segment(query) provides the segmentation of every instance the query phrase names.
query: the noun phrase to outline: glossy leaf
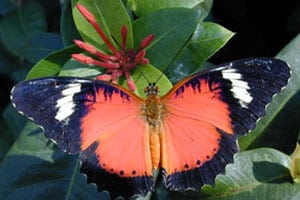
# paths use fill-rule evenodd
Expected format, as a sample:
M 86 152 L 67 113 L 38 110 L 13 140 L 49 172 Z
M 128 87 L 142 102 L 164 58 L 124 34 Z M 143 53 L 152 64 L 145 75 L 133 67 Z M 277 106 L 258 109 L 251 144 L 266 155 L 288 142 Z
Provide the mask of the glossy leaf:
M 217 178 L 215 187 L 205 186 L 200 193 L 194 192 L 189 193 L 184 196 L 181 194 L 176 194 L 176 199 L 213 199 L 224 200 L 241 199 L 254 200 L 258 199 L 271 200 L 292 199 L 296 199 L 300 198 L 300 185 L 291 183 L 292 180 L 289 171 L 291 163 L 289 156 L 273 149 L 264 148 L 242 152 L 235 155 L 234 162 L 233 164 L 229 164 L 226 168 L 225 175 L 219 175 Z
M 80 52 L 79 48 L 75 46 L 71 46 L 64 49 L 54 52 L 45 58 L 41 60 L 31 69 L 26 78 L 27 79 L 49 76 L 57 75 L 60 71 L 62 66 L 71 58 L 71 54 Z
M 4 15 L 14 10 L 15 8 L 16 10 L 16 7 L 14 3 L 12 1 L 8 0 L 1 0 L 0 3 L 0 15 Z
M 14 55 L 26 60 L 32 63 L 36 62 L 54 50 L 62 48 L 62 44 L 59 36 L 55 34 L 44 32 L 46 29 L 46 23 L 44 14 L 43 10 L 39 4 L 32 1 L 28 1 L 21 6 L 21 9 L 16 10 L 7 15 L 0 20 L 0 26 L 6 28 L 0 29 L 0 38 L 6 50 L 7 50 Z
M 131 73 L 132 74 L 132 78 L 134 81 L 136 85 L 137 89 L 135 92 L 137 95 L 143 98 L 146 98 L 144 91 L 145 87 L 147 87 L 149 83 L 155 82 L 159 87 L 160 93 L 158 94 L 162 96 L 165 94 L 172 88 L 172 85 L 169 79 L 159 70 L 155 67 L 149 64 L 147 65 L 140 66 Z M 127 88 L 127 83 L 124 79 L 120 79 L 119 84 Z
M 3 118 L 5 121 L 10 130 L 13 135 L 14 138 L 17 138 L 19 134 L 20 133 L 27 122 L 28 121 L 27 118 L 19 114 L 17 110 L 10 104 L 4 110 L 3 114 Z
M 59 74 L 61 76 L 67 76 L 80 77 L 91 78 L 95 78 L 96 76 L 102 74 L 100 73 L 104 71 L 104 69 L 96 66 L 91 66 L 84 64 L 78 62 L 72 59 L 69 59 L 64 65 L 61 70 Z
M 254 140 L 248 148 L 248 149 L 252 149 L 262 147 L 269 147 L 274 148 L 283 152 L 287 154 L 291 154 L 296 146 L 298 137 L 299 137 L 300 126 L 299 122 L 300 116 L 299 108 L 300 110 L 300 92 L 298 91 L 287 103 L 272 121 L 259 137 Z
M 20 64 L 10 75 L 10 78 L 16 82 L 16 83 L 24 80 L 26 77 L 32 66 L 32 64 L 26 61 L 23 63 L 22 64 L 20 68 Z
M 128 29 L 127 47 L 133 47 L 132 28 L 131 20 L 128 14 L 126 9 L 121 1 L 122 0 L 112 0 L 108 1 L 104 0 L 72 0 L 72 5 L 74 21 L 77 28 L 80 34 L 84 41 L 89 43 L 101 49 L 103 42 L 98 33 L 94 29 L 87 21 L 79 12 L 75 7 L 76 3 L 80 3 L 86 7 L 90 12 L 94 14 L 97 20 L 98 24 L 109 39 L 110 39 L 112 43 L 116 43 L 112 40 L 112 36 L 120 44 L 122 44 L 120 31 L 122 26 L 126 26 Z
M 28 123 L 17 140 L 2 161 L 0 167 L 0 186 L 1 184 L 0 195 L 2 199 L 28 199 L 26 200 L 40 199 L 97 199 L 98 195 L 95 187 L 87 184 L 84 176 L 79 173 L 79 167 L 80 165 L 75 155 L 68 155 L 57 148 L 53 143 L 46 139 L 39 128 L 32 123 Z
M 29 1 L 23 5 L 22 9 L 18 9 L 10 13 L 4 17 L 0 19 L 0 27 L 6 27 L 0 29 L 0 38 L 1 42 L 7 50 L 11 53 L 16 56 L 23 56 L 22 51 L 26 46 L 28 42 L 28 38 L 30 38 L 31 34 L 37 31 L 46 31 L 46 26 L 45 15 L 41 6 L 35 1 Z
M 213 4 L 213 0 L 204 0 L 198 5 L 200 6 L 198 6 L 201 11 L 201 20 L 204 20 L 209 14 L 211 10 Z
M 154 40 L 147 49 L 147 57 L 152 65 L 158 67 L 162 72 L 170 65 L 176 56 L 184 46 L 194 31 L 198 22 L 199 18 L 199 13 L 197 9 L 177 8 L 170 8 L 157 11 L 146 16 L 142 17 L 135 21 L 133 27 L 135 44 L 137 44 L 145 37 L 150 34 L 154 34 L 155 36 Z M 134 48 L 137 49 L 138 47 Z
M 174 1 L 166 0 L 159 0 L 161 1 L 153 0 L 129 0 L 128 2 L 129 6 L 138 17 L 143 16 L 151 13 L 164 8 L 172 8 L 179 7 L 192 8 L 199 4 L 205 2 L 209 2 L 206 0 L 192 0 L 188 1 L 184 0 L 172 0 Z M 213 1 L 209 1 L 211 5 L 212 2 Z
M 4 52 L 0 52 L 0 74 L 9 74 L 15 69 L 19 66 L 18 65 L 15 61 L 14 59 L 8 57 Z M 0 51 L 2 50 L 1 48 Z
M 187 45 L 182 49 L 168 69 L 167 68 L 166 75 L 170 78 L 173 83 L 178 81 L 182 79 L 186 76 L 196 71 L 200 71 L 202 64 L 227 43 L 227 42 L 234 34 L 234 33 L 219 25 L 214 23 L 208 22 L 202 22 L 198 24 L 198 25 L 192 37 Z
M 74 44 L 73 40 L 75 39 L 79 39 L 81 38 L 75 26 L 72 14 L 71 1 L 69 0 L 63 5 L 60 21 L 60 31 L 62 38 L 62 39 L 64 46 L 74 45 L 72 44 Z
M 266 110 L 266 114 L 258 123 L 256 128 L 250 133 L 246 136 L 239 138 L 239 144 L 242 149 L 246 149 L 260 137 L 264 132 L 270 124 L 275 117 L 289 100 L 300 90 L 300 60 L 297 58 L 300 53 L 299 44 L 300 46 L 300 35 L 299 35 L 294 39 L 279 53 L 277 57 L 285 61 L 289 64 L 292 71 L 292 75 L 285 89 L 279 94 L 274 97 L 272 102 L 268 105 Z
M 8 151 L 13 143 L 15 138 L 14 139 L 13 135 L 3 119 L 1 117 L 0 120 L 0 131 L 1 129 L 0 136 L 0 163 L 1 161 Z
M 291 156 L 292 163 L 291 164 L 291 174 L 294 179 L 295 182 L 299 183 L 300 181 L 300 146 L 298 142 L 294 150 L 294 151 Z
M 35 63 L 49 54 L 54 51 L 63 48 L 63 46 L 62 41 L 60 36 L 56 34 L 44 32 L 38 32 L 38 31 L 31 34 L 30 35 L 24 44 L 23 48 L 19 51 L 24 58 L 32 63 Z

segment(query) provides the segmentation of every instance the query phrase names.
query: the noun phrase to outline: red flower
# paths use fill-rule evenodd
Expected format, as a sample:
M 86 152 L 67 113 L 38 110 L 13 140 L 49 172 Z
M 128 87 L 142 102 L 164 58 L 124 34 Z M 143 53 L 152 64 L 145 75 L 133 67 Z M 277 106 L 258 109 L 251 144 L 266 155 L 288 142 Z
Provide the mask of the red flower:
M 87 64 L 93 64 L 101 67 L 106 68 L 106 74 L 99 75 L 97 78 L 98 80 L 111 81 L 115 83 L 120 76 L 125 75 L 129 89 L 134 90 L 136 88 L 134 83 L 130 76 L 130 70 L 134 68 L 138 65 L 144 65 L 149 63 L 149 59 L 145 58 L 146 53 L 145 48 L 151 43 L 154 38 L 152 34 L 146 37 L 141 43 L 139 48 L 136 52 L 132 49 L 126 49 L 127 35 L 127 27 L 123 26 L 121 29 L 122 41 L 122 45 L 120 50 L 113 46 L 113 45 L 108 39 L 105 35 L 100 27 L 99 27 L 93 14 L 88 11 L 84 6 L 78 3 L 76 6 L 80 12 L 95 29 L 98 33 L 109 49 L 113 55 L 108 55 L 91 45 L 79 40 L 74 40 L 75 44 L 79 47 L 91 54 L 97 57 L 97 59 L 92 58 L 88 56 L 81 54 L 73 54 L 71 57 L 78 61 Z

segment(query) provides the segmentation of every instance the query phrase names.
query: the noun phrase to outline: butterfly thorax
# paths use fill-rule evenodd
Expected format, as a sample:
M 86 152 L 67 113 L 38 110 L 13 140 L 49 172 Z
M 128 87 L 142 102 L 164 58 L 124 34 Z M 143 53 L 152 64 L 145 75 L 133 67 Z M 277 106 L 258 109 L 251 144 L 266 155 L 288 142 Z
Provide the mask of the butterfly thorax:
M 142 109 L 142 114 L 149 125 L 151 127 L 157 127 L 162 121 L 162 120 L 164 113 L 164 107 L 161 101 L 161 99 L 159 95 L 158 97 L 159 90 L 157 86 L 153 83 L 150 83 L 148 87 L 145 88 L 145 92 L 147 96 L 146 101 L 145 99 L 145 104 Z
M 146 100 L 143 114 L 146 120 L 150 127 L 152 127 L 150 126 L 156 127 L 160 124 L 163 114 L 163 108 L 160 100 L 161 100 L 159 96 L 155 95 L 149 95 Z

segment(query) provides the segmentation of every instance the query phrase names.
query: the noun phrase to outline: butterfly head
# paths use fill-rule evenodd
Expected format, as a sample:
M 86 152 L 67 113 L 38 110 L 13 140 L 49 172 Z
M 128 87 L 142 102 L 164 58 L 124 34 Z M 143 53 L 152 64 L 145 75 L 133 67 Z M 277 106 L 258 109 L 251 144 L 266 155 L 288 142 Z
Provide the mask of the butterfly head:
M 144 93 L 145 91 L 146 96 L 153 95 L 158 95 L 159 91 L 159 88 L 157 87 L 155 82 L 151 82 L 153 83 L 149 83 L 149 85 L 145 88 Z

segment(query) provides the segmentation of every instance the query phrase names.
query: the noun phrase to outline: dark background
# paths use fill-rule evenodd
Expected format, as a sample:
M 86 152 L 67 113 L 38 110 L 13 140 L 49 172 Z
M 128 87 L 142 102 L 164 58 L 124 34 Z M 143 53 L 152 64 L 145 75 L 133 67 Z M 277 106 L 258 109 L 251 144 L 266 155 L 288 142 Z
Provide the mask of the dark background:
M 217 53 L 212 57 L 211 61 L 214 63 L 219 63 L 227 61 L 249 57 L 269 56 L 273 57 L 300 32 L 300 0 L 287 0 L 283 1 L 269 0 L 215 0 L 212 9 L 211 18 L 217 23 L 236 33 L 236 35 Z

